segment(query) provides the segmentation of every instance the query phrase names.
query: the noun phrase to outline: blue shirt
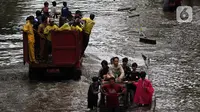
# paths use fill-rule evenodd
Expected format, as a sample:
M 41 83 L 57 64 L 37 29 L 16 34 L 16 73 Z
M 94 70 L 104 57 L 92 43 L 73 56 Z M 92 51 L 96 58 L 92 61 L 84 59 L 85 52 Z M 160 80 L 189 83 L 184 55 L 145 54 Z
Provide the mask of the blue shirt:
M 66 17 L 70 14 L 69 13 L 68 7 L 63 7 L 61 11 L 62 14 L 61 15 L 62 17 Z

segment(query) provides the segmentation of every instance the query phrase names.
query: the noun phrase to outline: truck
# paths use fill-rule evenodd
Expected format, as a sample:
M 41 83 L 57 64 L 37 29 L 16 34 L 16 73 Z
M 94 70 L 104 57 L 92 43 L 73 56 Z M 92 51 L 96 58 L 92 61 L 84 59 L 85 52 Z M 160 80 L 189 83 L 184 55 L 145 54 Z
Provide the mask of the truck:
M 29 73 L 28 75 L 30 80 L 35 80 L 39 78 L 44 76 L 46 74 L 61 74 L 67 77 L 75 80 L 79 80 L 82 74 L 81 68 L 82 62 L 82 50 L 83 36 L 81 32 L 77 31 L 53 31 L 51 32 L 52 46 L 52 56 L 50 57 L 50 61 L 46 62 L 41 62 L 37 64 L 30 63 L 29 58 L 28 40 L 27 35 L 26 33 L 23 33 L 23 63 L 25 66 L 26 62 L 29 66 Z

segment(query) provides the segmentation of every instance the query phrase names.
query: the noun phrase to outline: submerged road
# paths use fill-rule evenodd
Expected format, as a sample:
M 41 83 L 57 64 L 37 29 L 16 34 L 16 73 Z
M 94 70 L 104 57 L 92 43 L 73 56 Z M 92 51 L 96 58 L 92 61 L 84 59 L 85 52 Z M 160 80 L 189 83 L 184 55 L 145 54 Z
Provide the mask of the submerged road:
M 150 58 L 150 63 L 148 71 L 150 80 L 152 81 L 155 91 L 156 104 L 154 110 L 157 112 L 200 112 L 200 80 L 200 71 L 199 67 L 200 53 L 200 40 L 199 36 L 200 28 L 200 11 L 200 3 L 195 1 L 193 5 L 194 15 L 192 23 L 184 24 L 176 23 L 175 14 L 163 13 L 161 0 L 118 0 L 114 1 L 110 0 L 80 0 L 76 1 L 72 0 L 67 1 L 70 9 L 73 13 L 77 10 L 82 10 L 85 16 L 89 16 L 90 13 L 94 13 L 96 16 L 95 20 L 96 24 L 92 32 L 89 46 L 86 52 L 87 57 L 84 58 L 83 69 L 83 75 L 80 82 L 68 81 L 57 81 L 29 83 L 28 78 L 28 65 L 24 66 L 22 63 L 22 36 L 19 29 L 25 22 L 25 18 L 29 15 L 34 15 L 36 10 L 43 8 L 43 0 L 1 0 L 0 17 L 1 18 L 0 23 L 0 111 L 5 112 L 83 112 L 87 110 L 87 90 L 91 81 L 91 77 L 96 76 L 98 71 L 100 68 L 100 62 L 105 59 L 105 60 L 109 61 L 112 56 L 117 56 L 121 59 L 127 56 L 130 60 L 130 64 L 133 62 L 137 62 L 140 70 L 146 70 L 141 54 L 142 53 L 146 55 Z M 137 32 L 141 25 L 143 33 L 149 38 L 156 39 L 158 43 L 155 45 L 151 45 L 139 43 L 140 34 Z M 137 7 L 136 11 L 129 12 L 125 11 L 121 12 L 117 8 L 130 7 Z M 139 13 L 141 17 L 128 18 L 129 15 L 137 14 Z M 59 9 L 62 5 L 62 0 L 57 0 Z M 129 112 L 140 111 L 142 110 L 130 109 Z M 46 0 L 50 2 L 52 0 Z

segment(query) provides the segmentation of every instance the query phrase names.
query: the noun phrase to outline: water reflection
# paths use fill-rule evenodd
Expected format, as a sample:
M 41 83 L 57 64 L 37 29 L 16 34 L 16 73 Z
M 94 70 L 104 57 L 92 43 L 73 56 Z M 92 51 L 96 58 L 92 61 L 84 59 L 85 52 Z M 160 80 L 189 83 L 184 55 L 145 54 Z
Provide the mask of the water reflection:
M 19 16 L 21 16 L 18 14 L 22 13 L 22 9 L 19 7 L 17 7 L 17 5 L 18 1 L 16 0 L 1 0 L 0 5 L 1 3 L 0 14 L 0 19 L 1 17 L 0 24 L 0 30 L 1 34 L 16 34 L 17 30 Z

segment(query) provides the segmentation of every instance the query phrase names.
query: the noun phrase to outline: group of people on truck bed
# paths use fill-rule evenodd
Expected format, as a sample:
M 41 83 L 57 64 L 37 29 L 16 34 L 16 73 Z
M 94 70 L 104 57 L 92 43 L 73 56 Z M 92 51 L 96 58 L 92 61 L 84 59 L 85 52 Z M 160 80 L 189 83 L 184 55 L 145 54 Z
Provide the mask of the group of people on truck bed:
M 29 61 L 32 63 L 39 63 L 38 60 L 42 61 L 48 62 L 48 56 L 51 56 L 52 49 L 51 44 L 51 31 L 56 31 L 73 30 L 81 32 L 83 35 L 83 45 L 82 54 L 84 57 L 84 51 L 85 51 L 87 46 L 88 46 L 89 39 L 91 32 L 92 29 L 95 24 L 94 20 L 95 16 L 94 14 L 90 14 L 89 18 L 82 17 L 82 15 L 81 11 L 77 10 L 74 16 L 69 10 L 67 6 L 67 2 L 63 2 L 63 6 L 61 9 L 61 13 L 57 12 L 56 4 L 55 0 L 54 2 L 52 2 L 53 7 L 51 9 L 51 13 L 49 10 L 49 3 L 47 2 L 44 3 L 44 6 L 41 11 L 39 10 L 36 11 L 36 17 L 32 16 L 27 17 L 26 22 L 22 29 L 25 34 L 27 34 L 28 39 L 29 57 Z M 54 19 L 58 18 L 59 14 L 60 15 L 59 24 L 58 26 L 54 21 Z
M 107 61 L 103 60 L 101 63 L 102 68 L 101 68 L 97 77 L 93 77 L 92 79 L 93 83 L 90 86 L 88 92 L 88 108 L 92 110 L 93 109 L 97 107 L 98 97 L 98 93 L 101 93 L 101 96 L 99 106 L 104 105 L 108 106 L 109 112 L 119 112 L 119 96 L 126 94 L 124 93 L 129 93 L 130 95 L 130 99 L 127 98 L 127 101 L 131 102 L 131 105 L 133 102 L 139 106 L 143 106 L 150 105 L 152 102 L 152 98 L 154 90 L 151 83 L 148 79 L 145 79 L 147 73 L 143 71 L 139 72 L 137 71 L 137 67 L 138 67 L 137 63 L 132 63 L 131 69 L 128 65 L 128 58 L 123 58 L 122 61 L 122 65 L 119 64 L 119 58 L 114 56 L 111 60 L 111 65 L 109 66 Z M 125 84 L 126 86 L 125 87 L 120 84 Z M 100 91 L 99 87 L 101 87 Z

